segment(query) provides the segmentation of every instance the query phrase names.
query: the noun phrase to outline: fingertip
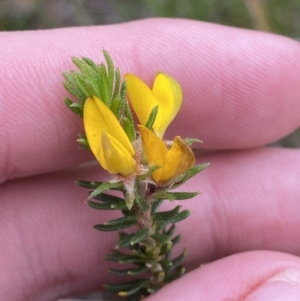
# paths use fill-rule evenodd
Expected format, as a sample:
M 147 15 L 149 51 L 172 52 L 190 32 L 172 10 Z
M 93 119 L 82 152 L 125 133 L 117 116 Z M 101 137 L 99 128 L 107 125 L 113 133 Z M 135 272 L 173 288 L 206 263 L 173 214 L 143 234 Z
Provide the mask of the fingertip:
M 71 56 L 85 56 L 99 62 L 103 59 L 101 53 L 103 47 L 109 51 L 116 65 L 125 72 L 133 72 L 150 84 L 158 71 L 163 71 L 176 79 L 183 88 L 184 100 L 181 112 L 170 127 L 167 136 L 192 136 L 202 139 L 204 148 L 225 149 L 245 148 L 261 145 L 280 138 L 299 126 L 300 105 L 298 98 L 300 91 L 300 50 L 299 43 L 280 36 L 189 20 L 151 19 L 115 25 L 9 33 L 0 33 L 4 58 L 0 63 L 1 84 L 3 88 L 0 92 L 1 101 L 0 118 L 3 126 L 0 135 L 1 140 L 7 142 L 0 150 L 0 166 L 10 166 L 1 169 L 0 179 L 6 179 L 46 172 L 68 167 L 88 159 L 78 150 L 75 141 L 78 133 L 83 131 L 80 123 L 63 105 L 62 98 L 67 95 L 61 83 L 63 79 L 61 73 L 74 67 L 71 62 Z
M 275 277 L 279 278 L 288 274 L 299 275 L 300 271 L 300 262 L 299 258 L 288 254 L 266 251 L 252 251 L 233 255 L 216 261 L 198 268 L 188 273 L 179 279 L 162 288 L 159 292 L 148 298 L 149 301 L 164 300 L 189 300 L 193 301 L 204 300 L 210 301 L 233 300 L 278 300 L 276 299 L 254 299 L 257 293 L 261 293 L 262 287 L 267 286 Z M 274 293 L 274 288 L 268 288 L 268 296 Z M 287 291 L 286 287 L 281 291 Z M 277 299 L 280 300 L 288 300 L 286 299 Z

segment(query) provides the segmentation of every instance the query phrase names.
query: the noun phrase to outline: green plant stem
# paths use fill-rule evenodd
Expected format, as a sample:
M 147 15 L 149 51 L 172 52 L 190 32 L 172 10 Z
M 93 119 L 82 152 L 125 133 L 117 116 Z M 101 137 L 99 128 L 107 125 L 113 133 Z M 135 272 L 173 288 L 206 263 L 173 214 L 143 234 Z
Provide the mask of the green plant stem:
M 138 218 L 138 222 L 141 227 L 150 229 L 149 231 L 144 243 L 143 242 L 145 248 L 145 252 L 150 258 L 153 264 L 147 264 L 148 271 L 150 275 L 150 279 L 153 289 L 159 287 L 163 286 L 164 275 L 163 268 L 159 261 L 162 256 L 159 255 L 160 248 L 155 239 L 151 237 L 156 231 L 154 223 L 152 219 L 151 213 L 153 200 L 150 195 L 150 190 L 152 186 L 147 183 L 143 182 L 139 182 L 138 187 L 138 193 L 143 196 L 145 201 L 149 208 L 144 212 L 140 210 L 137 211 Z

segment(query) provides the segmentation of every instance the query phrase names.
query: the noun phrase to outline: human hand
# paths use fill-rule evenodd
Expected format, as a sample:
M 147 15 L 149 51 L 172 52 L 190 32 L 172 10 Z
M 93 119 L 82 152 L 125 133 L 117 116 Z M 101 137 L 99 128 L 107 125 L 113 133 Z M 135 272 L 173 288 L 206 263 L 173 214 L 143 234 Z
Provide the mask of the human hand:
M 0 175 L 1 186 L 0 235 L 1 250 L 0 263 L 0 299 L 8 301 L 32 301 L 55 300 L 62 297 L 102 289 L 102 284 L 112 281 L 113 277 L 108 275 L 107 268 L 112 265 L 103 259 L 116 243 L 116 235 L 93 230 L 92 226 L 112 218 L 116 213 L 92 210 L 85 206 L 87 191 L 75 186 L 74 180 L 85 180 L 106 177 L 97 164 L 62 170 L 93 159 L 88 153 L 79 149 L 76 142 L 77 134 L 83 132 L 81 121 L 64 106 L 62 99 L 66 94 L 62 86 L 62 72 L 73 68 L 70 56 L 86 56 L 102 62 L 102 48 L 107 49 L 121 71 L 135 73 L 149 83 L 160 70 L 172 76 L 181 84 L 184 95 L 183 108 L 165 135 L 171 139 L 174 135 L 197 137 L 204 141 L 202 147 L 210 151 L 199 153 L 199 162 L 211 162 L 211 166 L 186 185 L 187 191 L 201 190 L 203 195 L 181 204 L 192 211 L 191 217 L 180 223 L 177 231 L 183 238 L 177 250 L 188 247 L 189 251 L 185 264 L 191 271 L 146 300 L 203 300 L 207 301 L 230 300 L 285 300 L 289 291 L 298 301 L 300 294 L 300 227 L 300 157 L 299 150 L 267 148 L 261 146 L 283 137 L 299 126 L 300 104 L 300 43 L 279 36 L 192 21 L 152 19 L 124 24 L 100 27 L 78 28 L 0 34 L 2 58 L 0 65 L 0 118 L 1 122 Z M 214 262 L 199 268 L 200 263 Z

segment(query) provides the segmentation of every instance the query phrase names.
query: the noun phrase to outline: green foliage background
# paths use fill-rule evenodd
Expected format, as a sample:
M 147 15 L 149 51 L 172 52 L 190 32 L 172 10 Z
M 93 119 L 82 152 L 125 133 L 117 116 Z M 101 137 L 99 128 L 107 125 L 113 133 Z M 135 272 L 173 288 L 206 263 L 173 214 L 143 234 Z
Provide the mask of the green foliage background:
M 0 30 L 18 30 L 52 28 L 70 26 L 78 26 L 96 24 L 105 24 L 121 22 L 148 17 L 177 17 L 208 21 L 223 24 L 247 28 L 255 28 L 259 27 L 257 18 L 266 20 L 259 20 L 266 23 L 269 30 L 277 33 L 294 37 L 300 37 L 300 4 L 298 0 L 232 0 L 228 1 L 220 0 L 109 0 L 0 0 Z M 257 28 L 266 30 L 268 28 Z

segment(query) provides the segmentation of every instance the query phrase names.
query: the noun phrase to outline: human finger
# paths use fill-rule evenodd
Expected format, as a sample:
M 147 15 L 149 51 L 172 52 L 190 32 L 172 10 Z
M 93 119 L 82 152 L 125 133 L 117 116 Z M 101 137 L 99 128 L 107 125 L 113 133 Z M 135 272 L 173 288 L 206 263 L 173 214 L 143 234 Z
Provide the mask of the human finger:
M 300 261 L 299 257 L 281 253 L 266 251 L 252 251 L 233 255 L 216 261 L 195 270 L 164 287 L 155 294 L 147 298 L 146 301 L 169 300 L 187 300 L 196 301 L 200 300 L 213 301 L 233 300 L 254 301 L 277 300 L 275 301 L 299 300 L 300 296 Z
M 135 73 L 150 84 L 156 72 L 161 70 L 176 78 L 182 86 L 184 94 L 183 108 L 171 126 L 168 135 L 194 136 L 204 141 L 203 147 L 211 149 L 230 149 L 251 147 L 264 144 L 280 138 L 299 126 L 300 54 L 299 43 L 280 36 L 187 20 L 151 19 L 124 24 L 107 26 L 7 33 L 0 33 L 2 57 L 0 64 L 1 89 L 0 93 L 1 103 L 0 117 L 1 123 L 0 138 L 2 142 L 0 149 L 0 182 L 10 179 L 65 168 L 90 159 L 85 151 L 79 151 L 75 141 L 78 133 L 83 133 L 81 121 L 68 110 L 61 101 L 62 97 L 68 95 L 61 85 L 62 79 L 61 73 L 73 67 L 70 61 L 71 56 L 87 56 L 96 61 L 102 61 L 101 51 L 103 47 L 110 52 L 117 66 L 125 72 Z
M 84 201 L 88 195 L 87 191 L 73 184 L 73 179 L 101 180 L 100 166 L 95 165 L 63 172 L 10 181 L 1 186 L 0 236 L 1 244 L 7 246 L 1 251 L 0 264 L 2 268 L 0 275 L 0 292 L 4 294 L 14 290 L 15 300 L 26 287 L 31 300 L 40 299 L 39 294 L 56 294 L 55 298 L 100 289 L 103 283 L 112 281 L 112 277 L 107 275 L 107 269 L 112 266 L 110 262 L 106 262 L 102 259 L 112 250 L 117 240 L 117 234 L 93 230 L 91 226 L 119 217 L 117 212 L 98 211 L 85 207 Z M 208 169 L 189 182 L 181 189 L 189 191 L 202 190 L 204 194 L 194 199 L 180 203 L 183 207 L 192 211 L 192 215 L 186 220 L 178 223 L 176 233 L 182 234 L 182 239 L 175 251 L 175 255 L 187 246 L 189 250 L 185 265 L 189 270 L 200 264 L 221 258 L 227 255 L 250 250 L 263 249 L 275 250 L 300 255 L 299 243 L 300 235 L 298 230 L 300 225 L 298 196 L 300 192 L 298 183 L 300 160 L 299 151 L 267 148 L 241 152 L 217 153 L 208 155 L 201 160 L 210 160 L 212 164 Z M 177 203 L 165 202 L 164 210 L 174 207 Z M 281 169 L 277 168 L 281 161 Z

